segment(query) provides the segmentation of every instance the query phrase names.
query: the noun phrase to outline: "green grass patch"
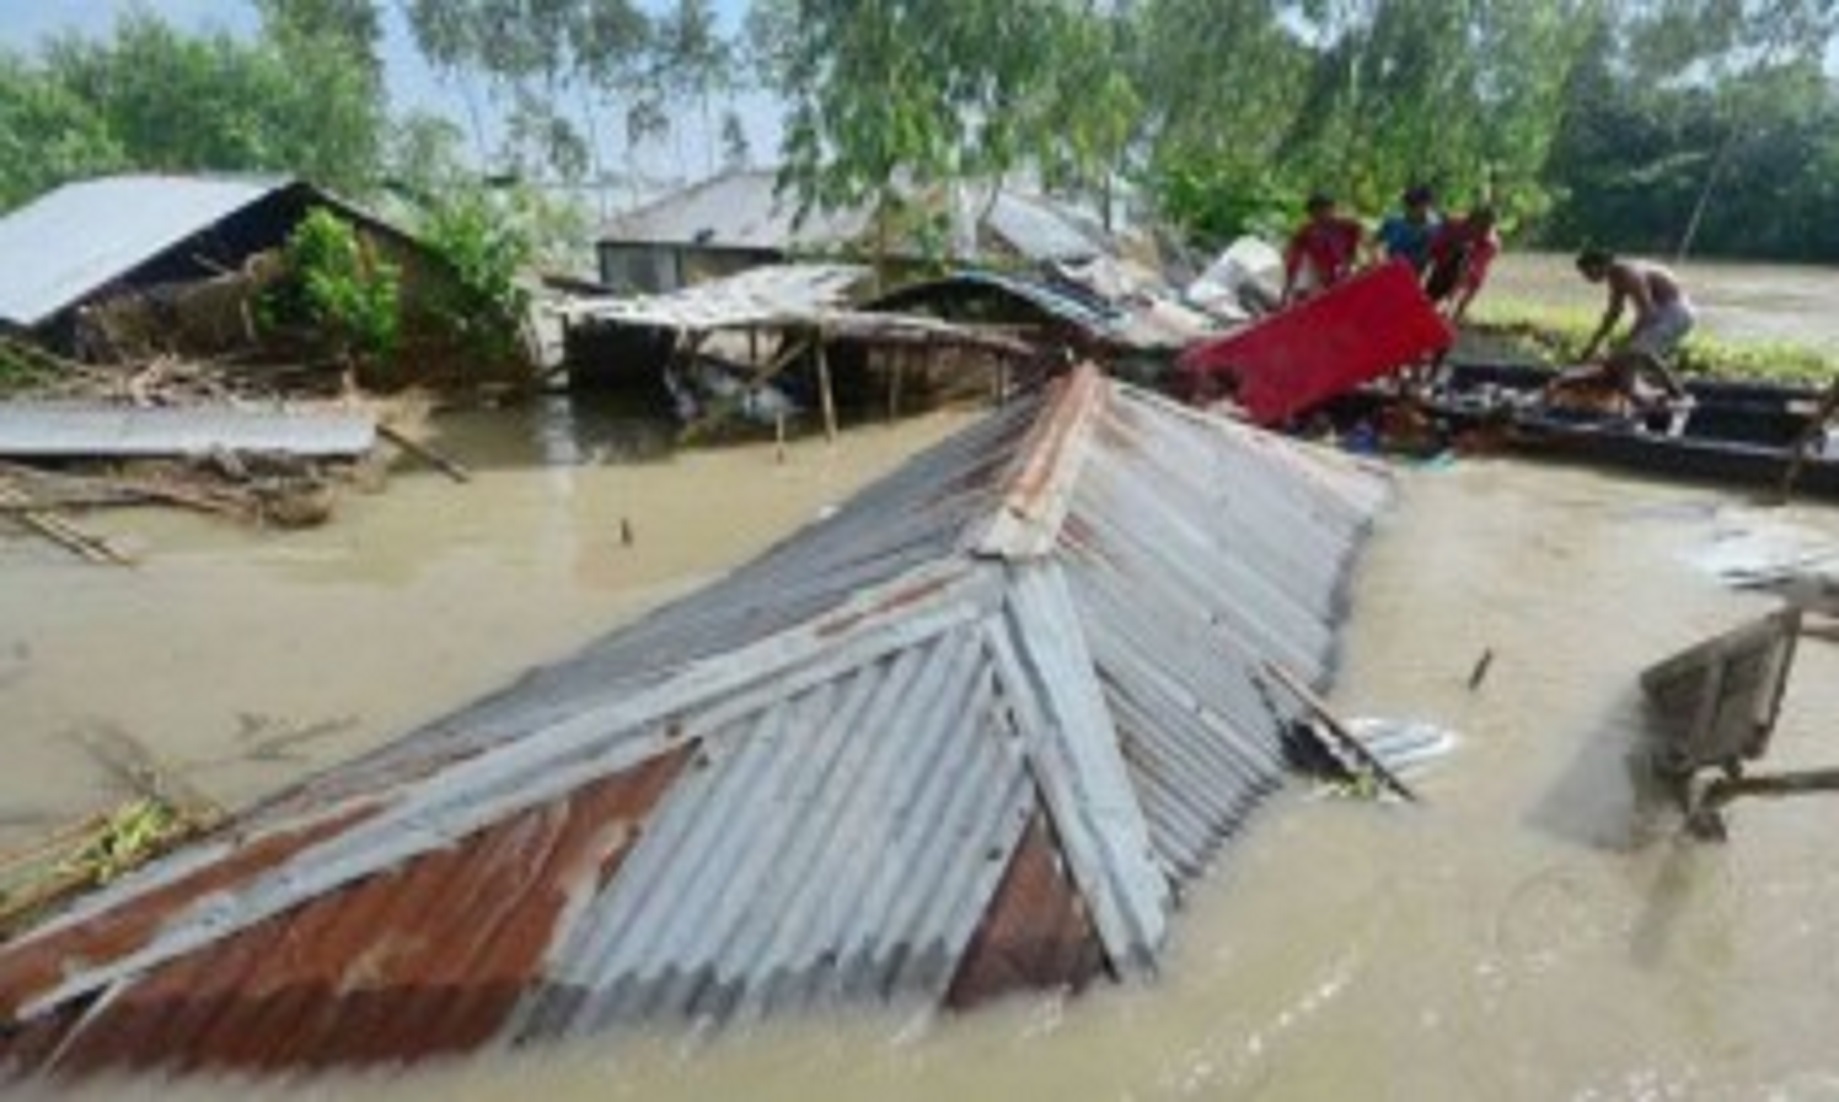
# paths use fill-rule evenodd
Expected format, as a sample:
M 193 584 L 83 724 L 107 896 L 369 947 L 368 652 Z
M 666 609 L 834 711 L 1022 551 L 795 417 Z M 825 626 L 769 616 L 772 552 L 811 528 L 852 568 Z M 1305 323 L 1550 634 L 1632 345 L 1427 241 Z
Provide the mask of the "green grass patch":
M 1694 333 L 1680 351 L 1676 367 L 1685 374 L 1709 377 L 1757 379 L 1825 386 L 1839 375 L 1839 358 L 1786 341 L 1730 341 Z M 1479 302 L 1467 321 L 1467 328 L 1520 352 L 1554 365 L 1574 364 L 1600 321 L 1600 314 L 1590 310 L 1546 307 L 1507 299 Z
M 26 392 L 44 384 L 50 378 L 43 366 L 34 359 L 21 354 L 4 341 L 0 341 L 0 397 Z

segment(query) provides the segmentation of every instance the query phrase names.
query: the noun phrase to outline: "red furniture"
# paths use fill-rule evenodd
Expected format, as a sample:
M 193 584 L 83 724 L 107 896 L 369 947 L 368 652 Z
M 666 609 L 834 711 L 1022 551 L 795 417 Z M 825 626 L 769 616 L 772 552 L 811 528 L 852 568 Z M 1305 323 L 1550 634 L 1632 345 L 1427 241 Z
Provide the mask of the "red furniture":
M 1225 336 L 1189 347 L 1178 362 L 1196 393 L 1219 390 L 1207 384 L 1227 375 L 1237 380 L 1236 399 L 1259 425 L 1281 425 L 1301 412 L 1364 383 L 1450 349 L 1456 333 L 1424 294 L 1408 264 L 1382 264 L 1306 301 Z

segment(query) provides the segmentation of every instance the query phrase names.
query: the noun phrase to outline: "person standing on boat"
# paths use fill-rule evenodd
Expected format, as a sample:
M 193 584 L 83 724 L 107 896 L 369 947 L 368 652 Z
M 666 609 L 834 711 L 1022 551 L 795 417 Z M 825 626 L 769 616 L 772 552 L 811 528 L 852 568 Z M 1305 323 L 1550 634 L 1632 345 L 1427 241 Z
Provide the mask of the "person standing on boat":
M 1624 393 L 1632 393 L 1636 379 L 1644 374 L 1654 378 L 1672 399 L 1682 398 L 1686 392 L 1668 364 L 1696 323 L 1696 313 L 1680 282 L 1668 268 L 1653 262 L 1621 259 L 1602 249 L 1586 249 L 1576 258 L 1576 267 L 1586 281 L 1608 286 L 1608 302 L 1601 322 L 1583 351 L 1581 359 L 1588 363 L 1611 336 L 1628 305 L 1633 304 L 1635 317 L 1628 335 L 1613 347 L 1603 366 L 1607 374 Z
M 1285 279 L 1280 302 L 1286 306 L 1341 283 L 1354 272 L 1366 241 L 1365 231 L 1358 222 L 1339 216 L 1334 198 L 1318 193 L 1310 197 L 1306 205 L 1307 218 L 1291 237 L 1284 256 Z
M 1443 223 L 1428 245 L 1429 264 L 1424 276 L 1424 288 L 1427 296 L 1442 309 L 1452 323 L 1460 324 L 1473 301 L 1485 283 L 1491 266 L 1501 249 L 1496 212 L 1491 206 L 1481 205 L 1472 209 L 1468 216 Z
M 1381 223 L 1376 236 L 1387 260 L 1404 261 L 1421 277 L 1430 263 L 1431 247 L 1442 221 L 1434 205 L 1434 193 L 1429 186 L 1420 184 L 1410 188 L 1403 193 L 1401 211 L 1388 217 Z

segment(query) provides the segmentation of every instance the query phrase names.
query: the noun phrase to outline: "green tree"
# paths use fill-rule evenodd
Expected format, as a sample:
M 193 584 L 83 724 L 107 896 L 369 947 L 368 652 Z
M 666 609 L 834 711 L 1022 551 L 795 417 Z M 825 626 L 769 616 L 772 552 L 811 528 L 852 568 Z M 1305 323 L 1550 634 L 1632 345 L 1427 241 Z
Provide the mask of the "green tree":
M 1835 6 L 1822 0 L 1685 3 L 1602 5 L 1598 8 L 1588 56 L 1562 97 L 1562 126 L 1545 173 L 1560 201 L 1544 231 L 1547 240 L 1566 245 L 1589 241 L 1624 249 L 1665 253 L 1694 251 L 1801 259 L 1839 259 L 1839 235 L 1831 227 L 1831 152 L 1839 126 L 1839 96 L 1822 66 L 1834 33 Z
M 654 18 L 631 0 L 407 0 L 407 16 L 419 47 L 431 64 L 459 87 L 468 104 L 478 155 L 522 175 L 553 173 L 572 180 L 603 171 L 598 145 L 602 117 L 609 104 L 637 111 L 658 73 Z M 498 149 L 487 150 L 488 116 L 502 141 Z
M 104 119 L 89 104 L 15 54 L 0 51 L 0 211 L 10 209 L 67 180 L 122 168 L 127 162 L 126 154 L 110 133 Z
M 1062 14 L 1055 0 L 764 0 L 752 13 L 749 30 L 765 81 L 788 102 L 780 184 L 804 211 L 864 206 L 874 209 L 882 247 L 907 213 L 904 196 L 957 180 L 998 178 L 1027 160 L 1031 112 L 1046 93 L 1050 63 L 1037 32 Z
M 302 174 L 334 187 L 362 193 L 373 183 L 385 129 L 385 110 L 362 64 L 344 51 L 308 42 L 294 26 L 270 25 L 254 43 L 227 34 L 189 35 L 142 11 L 122 18 L 110 39 L 94 40 L 68 37 L 52 42 L 32 71 L 67 100 L 83 105 L 131 167 L 170 171 L 259 171 Z

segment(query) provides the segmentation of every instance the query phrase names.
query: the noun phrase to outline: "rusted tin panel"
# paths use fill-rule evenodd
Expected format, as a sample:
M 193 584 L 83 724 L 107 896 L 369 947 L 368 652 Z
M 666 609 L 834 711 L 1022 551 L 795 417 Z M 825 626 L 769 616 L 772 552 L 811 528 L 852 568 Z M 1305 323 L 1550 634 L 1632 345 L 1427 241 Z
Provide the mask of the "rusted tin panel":
M 961 962 L 945 1002 L 953 1009 L 965 1010 L 1017 991 L 1080 991 L 1104 972 L 1104 954 L 1088 911 L 1067 874 L 1045 821 L 1036 817 L 1012 859 L 999 890 Z
M 247 844 L 220 846 L 221 855 L 168 882 L 155 882 L 143 891 L 135 891 L 135 883 L 127 883 L 115 896 L 117 904 L 101 910 L 93 904 L 82 908 L 82 919 L 64 918 L 0 948 L 0 1020 L 18 1020 L 23 1010 L 54 987 L 76 962 L 90 964 L 110 960 L 138 950 L 150 941 L 170 914 L 200 899 L 227 890 L 282 863 L 316 843 L 334 835 L 365 817 L 369 810 L 359 810 L 300 830 L 274 833 Z
M 398 1063 L 481 1047 L 498 1033 L 519 997 L 535 982 L 541 960 L 562 925 L 618 870 L 659 798 L 676 778 L 689 751 L 679 751 L 580 790 L 387 872 L 244 930 L 213 947 L 162 966 L 112 996 L 68 1044 L 55 1069 L 60 1075 L 163 1067 L 184 1071 L 236 1072 Z
M 46 1067 L 91 1006 L 89 1000 L 77 1000 L 23 1024 L 0 1025 L 0 1084 L 29 1079 Z

